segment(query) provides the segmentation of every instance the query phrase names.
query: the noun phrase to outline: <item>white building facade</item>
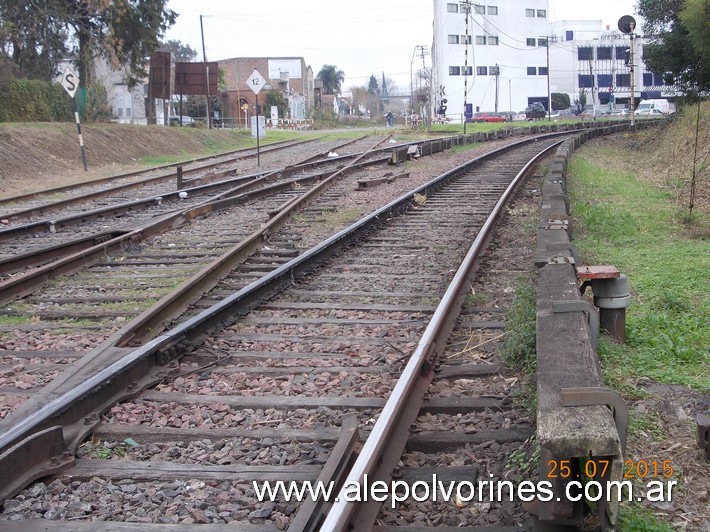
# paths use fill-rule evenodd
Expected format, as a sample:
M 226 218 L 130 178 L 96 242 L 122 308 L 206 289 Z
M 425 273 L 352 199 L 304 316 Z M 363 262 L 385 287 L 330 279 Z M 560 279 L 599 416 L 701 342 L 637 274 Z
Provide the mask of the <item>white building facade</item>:
M 450 121 L 461 123 L 465 112 L 467 116 L 476 112 L 520 112 L 536 101 L 548 108 L 548 95 L 556 92 L 568 94 L 572 103 L 583 93 L 588 103 L 606 109 L 629 108 L 632 80 L 631 65 L 633 57 L 633 81 L 635 100 L 676 96 L 672 89 L 664 84 L 662 76 L 648 71 L 643 63 L 643 47 L 646 41 L 640 34 L 634 37 L 632 55 L 630 37 L 615 28 L 604 27 L 601 20 L 567 20 L 550 23 L 548 0 L 434 0 L 431 107 L 437 115 L 445 98 L 446 116 Z
M 636 105 L 642 99 L 671 98 L 677 95 L 671 86 L 666 85 L 662 76 L 648 71 L 643 61 L 643 50 L 648 41 L 638 34 L 632 41 L 629 35 L 621 33 L 618 29 L 604 28 L 601 20 L 593 21 L 561 21 L 553 24 L 554 43 L 550 45 L 550 69 L 552 92 L 568 93 L 574 99 L 584 92 L 588 103 L 602 109 L 630 108 L 632 85 Z
M 434 0 L 434 40 L 432 48 L 434 110 L 439 109 L 440 99 L 446 99 L 446 114 L 453 122 L 462 122 L 464 111 L 467 115 L 480 111 L 520 111 L 537 100 L 547 105 L 547 38 L 550 32 L 548 0 L 474 0 L 468 1 Z

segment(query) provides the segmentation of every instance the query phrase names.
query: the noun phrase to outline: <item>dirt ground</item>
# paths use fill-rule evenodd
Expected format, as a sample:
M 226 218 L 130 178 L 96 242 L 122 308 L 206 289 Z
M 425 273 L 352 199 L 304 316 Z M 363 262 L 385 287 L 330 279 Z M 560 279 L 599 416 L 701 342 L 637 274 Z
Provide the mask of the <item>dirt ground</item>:
M 209 147 L 224 146 L 224 152 L 236 141 L 238 133 L 233 131 L 153 126 L 149 127 L 115 124 L 82 125 L 81 129 L 86 151 L 88 171 L 84 171 L 76 124 L 67 123 L 43 123 L 39 124 L 0 124 L 0 198 L 121 173 L 146 167 L 143 158 L 160 156 L 185 157 L 209 153 Z

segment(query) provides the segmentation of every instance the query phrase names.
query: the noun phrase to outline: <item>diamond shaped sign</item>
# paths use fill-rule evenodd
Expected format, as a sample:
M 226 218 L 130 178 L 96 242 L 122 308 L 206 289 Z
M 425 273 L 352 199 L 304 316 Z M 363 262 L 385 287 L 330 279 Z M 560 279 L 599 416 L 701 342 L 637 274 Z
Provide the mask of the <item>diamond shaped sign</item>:
M 255 94 L 258 94 L 266 84 L 266 81 L 256 68 L 246 82 L 247 84 Z

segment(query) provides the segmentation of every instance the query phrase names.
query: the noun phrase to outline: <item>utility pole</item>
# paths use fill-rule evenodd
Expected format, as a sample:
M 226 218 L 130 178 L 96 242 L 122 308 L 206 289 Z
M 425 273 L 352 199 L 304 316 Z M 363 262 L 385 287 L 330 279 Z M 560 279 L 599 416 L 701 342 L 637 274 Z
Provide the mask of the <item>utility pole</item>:
M 629 33 L 629 39 L 631 39 L 631 48 L 629 51 L 629 59 L 631 60 L 631 64 L 629 65 L 629 69 L 631 72 L 631 99 L 629 102 L 629 111 L 631 114 L 631 131 L 636 131 L 636 125 L 634 121 L 634 110 L 636 107 L 636 103 L 634 99 L 634 93 L 635 89 L 634 84 L 634 27 L 631 28 L 631 33 Z
M 549 35 L 544 37 L 545 41 L 547 62 L 546 66 L 547 72 L 547 85 L 548 107 L 548 121 L 551 121 L 551 109 L 552 105 L 551 100 L 550 77 L 550 55 L 549 57 L 550 42 L 556 42 L 556 35 Z
M 497 114 L 498 108 L 499 82 L 500 68 L 498 64 L 496 64 L 494 68 L 495 82 L 495 106 L 494 110 Z
M 205 67 L 205 80 L 206 102 L 206 114 L 208 129 L 211 129 L 210 111 L 209 92 L 209 68 L 207 64 L 205 44 L 204 38 L 203 21 L 203 17 L 204 16 L 200 15 L 200 19 L 201 37 L 203 53 L 203 59 Z
M 422 71 L 425 67 L 425 58 L 428 53 L 425 45 L 416 45 L 413 52 L 412 59 L 410 65 L 410 101 L 411 113 L 414 114 L 414 88 L 413 65 L 415 57 L 417 57 L 417 52 L 419 49 L 419 56 L 422 60 Z M 420 80 L 419 85 L 419 89 L 421 89 L 421 79 L 422 75 L 420 73 L 419 78 Z
M 465 18 L 465 39 L 464 46 L 465 44 L 464 79 L 464 98 L 463 121 L 464 125 L 463 130 L 463 134 L 466 135 L 467 116 L 466 118 L 467 102 L 467 97 L 468 59 L 469 33 L 470 0 L 464 0 L 460 5 L 464 12 Z

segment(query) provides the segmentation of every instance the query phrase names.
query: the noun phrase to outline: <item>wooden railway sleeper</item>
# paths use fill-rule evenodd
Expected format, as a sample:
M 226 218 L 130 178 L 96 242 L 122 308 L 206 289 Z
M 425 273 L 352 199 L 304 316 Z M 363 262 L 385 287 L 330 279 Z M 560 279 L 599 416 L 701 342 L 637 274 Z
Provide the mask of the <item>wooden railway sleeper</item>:
M 597 350 L 599 333 L 599 317 L 596 310 L 592 304 L 585 300 L 564 300 L 560 301 L 552 301 L 552 312 L 556 313 L 583 312 L 587 314 L 587 321 L 589 326 L 591 343 L 595 352 Z

